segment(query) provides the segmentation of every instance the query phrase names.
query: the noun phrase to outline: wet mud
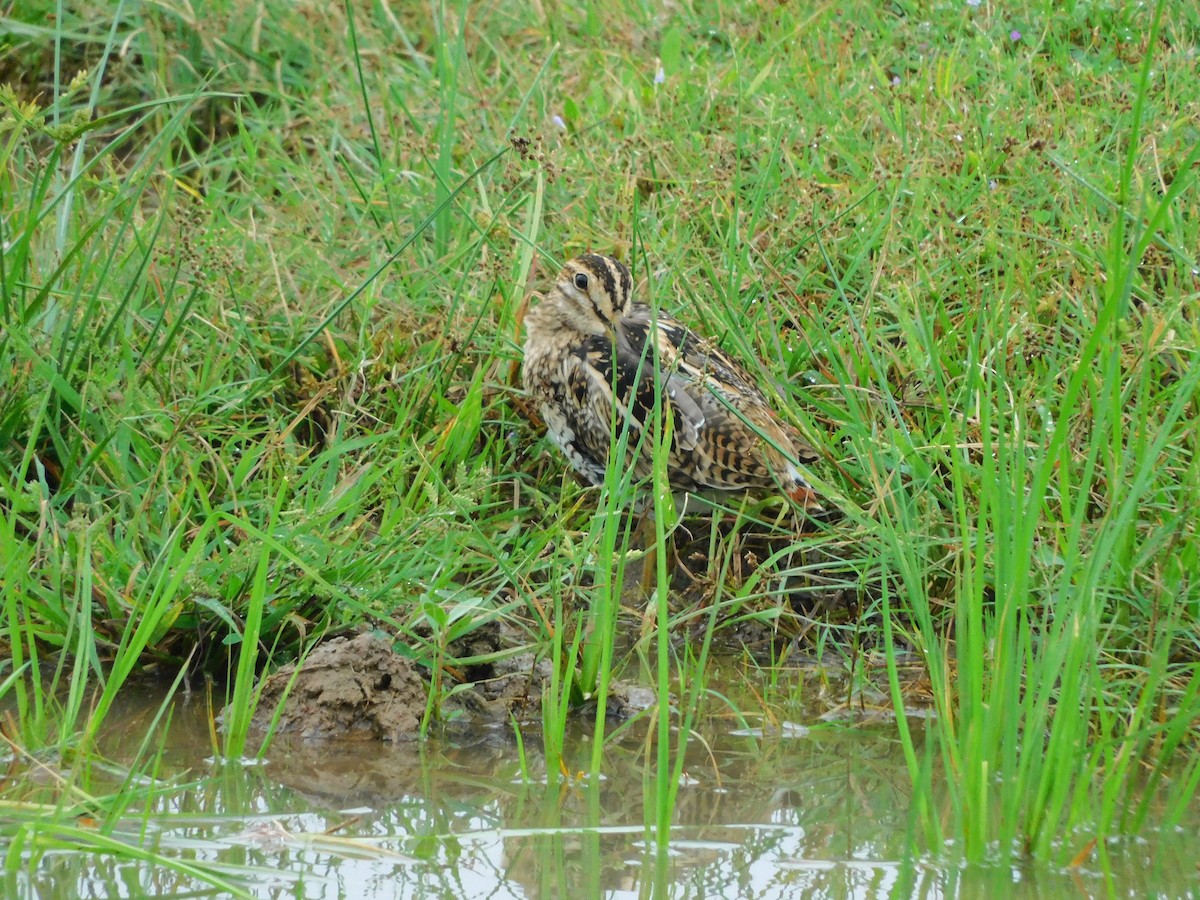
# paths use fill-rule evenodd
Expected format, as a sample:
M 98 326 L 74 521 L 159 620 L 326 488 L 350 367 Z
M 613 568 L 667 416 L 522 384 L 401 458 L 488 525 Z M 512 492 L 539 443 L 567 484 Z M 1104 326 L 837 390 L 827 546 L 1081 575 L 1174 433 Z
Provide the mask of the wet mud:
M 265 734 L 275 722 L 274 734 L 310 740 L 374 740 L 401 743 L 419 738 L 429 704 L 431 686 L 426 671 L 395 650 L 390 642 L 378 633 L 365 632 L 350 636 L 335 637 L 316 647 L 303 662 L 286 665 L 266 678 L 254 718 L 255 729 Z M 471 669 L 462 682 L 442 699 L 433 719 L 460 729 L 475 729 L 516 719 L 520 723 L 541 723 L 541 703 L 553 675 L 550 662 L 527 653 Z M 616 683 L 610 686 L 605 716 L 622 719 L 649 705 L 651 697 L 644 688 Z M 575 712 L 582 719 L 595 716 L 595 704 L 582 703 Z

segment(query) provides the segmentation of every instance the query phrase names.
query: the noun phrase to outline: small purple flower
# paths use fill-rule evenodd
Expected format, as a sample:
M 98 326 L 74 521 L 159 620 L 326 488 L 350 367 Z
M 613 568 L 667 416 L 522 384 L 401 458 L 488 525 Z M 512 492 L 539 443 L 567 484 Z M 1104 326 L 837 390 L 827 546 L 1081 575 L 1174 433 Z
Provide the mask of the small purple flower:
M 978 8 L 981 4 L 982 0 L 966 0 L 967 6 L 974 8 Z
M 899 75 L 893 75 L 891 79 L 891 85 L 894 87 L 898 86 L 902 83 Z
M 654 85 L 664 84 L 666 79 L 664 67 L 660 64 L 658 67 L 654 77 Z
M 566 130 L 567 126 L 563 118 L 559 115 L 555 114 L 552 118 L 552 122 L 558 129 L 562 130 Z
M 1022 34 L 1019 30 L 1013 29 L 1009 35 L 1011 41 L 1014 42 L 1020 41 L 1022 37 Z

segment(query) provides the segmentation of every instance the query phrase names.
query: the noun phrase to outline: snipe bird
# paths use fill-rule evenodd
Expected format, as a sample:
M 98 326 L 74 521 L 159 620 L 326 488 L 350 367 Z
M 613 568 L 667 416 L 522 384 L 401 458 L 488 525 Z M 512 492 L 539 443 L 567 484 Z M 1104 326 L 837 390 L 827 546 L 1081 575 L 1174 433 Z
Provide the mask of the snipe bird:
M 522 384 L 547 425 L 550 436 L 576 470 L 595 486 L 603 483 L 614 436 L 628 427 L 629 464 L 638 479 L 650 476 L 653 444 L 641 434 L 653 425 L 655 394 L 654 365 L 658 365 L 662 413 L 671 417 L 668 475 L 671 491 L 715 495 L 738 492 L 765 495 L 783 493 L 808 510 L 821 510 L 820 502 L 797 465 L 814 461 L 818 455 L 773 411 L 752 377 L 712 342 L 701 337 L 667 313 L 634 302 L 630 270 L 612 257 L 588 254 L 569 261 L 546 296 L 527 314 Z

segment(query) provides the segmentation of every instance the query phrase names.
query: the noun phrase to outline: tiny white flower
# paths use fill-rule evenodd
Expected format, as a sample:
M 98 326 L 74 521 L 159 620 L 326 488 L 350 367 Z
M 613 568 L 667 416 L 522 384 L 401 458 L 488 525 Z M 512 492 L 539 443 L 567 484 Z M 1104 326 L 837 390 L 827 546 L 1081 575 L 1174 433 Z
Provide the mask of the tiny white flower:
M 552 118 L 552 122 L 558 129 L 562 130 L 566 130 L 567 127 L 565 122 L 560 115 L 555 114 Z
M 654 84 L 657 85 L 665 83 L 665 71 L 660 61 L 659 63 L 654 78 Z

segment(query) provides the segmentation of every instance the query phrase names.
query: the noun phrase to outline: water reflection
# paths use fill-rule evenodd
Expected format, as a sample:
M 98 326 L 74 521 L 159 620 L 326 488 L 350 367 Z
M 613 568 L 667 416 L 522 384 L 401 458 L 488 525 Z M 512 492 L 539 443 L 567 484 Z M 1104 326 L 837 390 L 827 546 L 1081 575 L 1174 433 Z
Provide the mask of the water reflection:
M 1113 845 L 1114 881 L 1090 871 L 952 869 L 906 858 L 909 799 L 902 751 L 887 727 L 820 726 L 760 739 L 731 734 L 740 724 L 713 719 L 703 724 L 704 741 L 692 741 L 676 805 L 669 849 L 660 853 L 643 823 L 653 822 L 649 743 L 635 735 L 606 748 L 603 779 L 565 779 L 541 766 L 536 735 L 524 735 L 531 777 L 522 779 L 516 744 L 504 728 L 398 745 L 278 741 L 262 765 L 213 762 L 209 712 L 197 696 L 175 702 L 170 729 L 161 737 L 160 778 L 186 778 L 193 782 L 161 792 L 144 820 L 132 821 L 116 836 L 132 844 L 155 846 L 164 854 L 218 867 L 254 896 L 323 898 L 462 897 L 500 898 L 623 897 L 813 898 L 988 896 L 1194 895 L 1196 837 L 1182 832 Z M 67 897 L 220 896 L 187 873 L 64 849 L 10 882 L 10 896 Z M 129 692 L 102 747 L 117 760 L 139 746 L 160 698 Z M 570 769 L 585 770 L 593 745 L 582 729 L 566 748 Z

